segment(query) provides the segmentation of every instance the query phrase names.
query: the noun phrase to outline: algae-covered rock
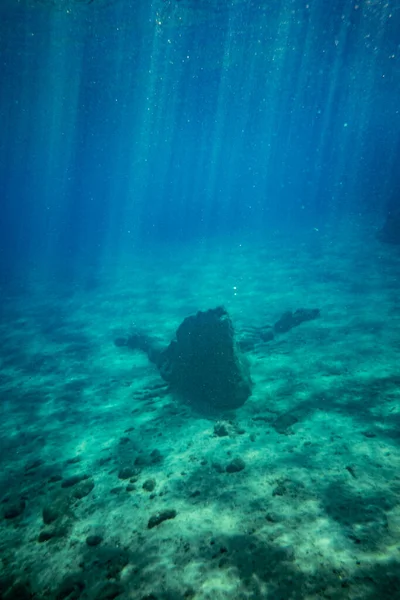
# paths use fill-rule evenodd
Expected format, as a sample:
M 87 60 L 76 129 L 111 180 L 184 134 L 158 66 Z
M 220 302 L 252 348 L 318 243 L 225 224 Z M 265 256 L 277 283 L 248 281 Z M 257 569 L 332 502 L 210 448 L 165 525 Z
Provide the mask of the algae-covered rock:
M 251 394 L 251 381 L 247 363 L 236 342 L 233 325 L 227 312 L 222 306 L 185 318 L 177 330 L 176 337 L 160 355 L 157 364 L 162 376 L 170 385 L 171 390 L 175 391 L 188 402 L 199 407 L 234 409 L 240 407 Z

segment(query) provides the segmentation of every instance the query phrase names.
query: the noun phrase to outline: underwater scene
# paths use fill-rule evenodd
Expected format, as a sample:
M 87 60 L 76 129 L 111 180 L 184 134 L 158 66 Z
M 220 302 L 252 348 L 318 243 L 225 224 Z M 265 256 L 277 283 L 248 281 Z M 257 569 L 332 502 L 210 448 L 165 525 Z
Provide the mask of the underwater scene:
M 400 0 L 1 0 L 0 21 L 0 600 L 400 600 Z

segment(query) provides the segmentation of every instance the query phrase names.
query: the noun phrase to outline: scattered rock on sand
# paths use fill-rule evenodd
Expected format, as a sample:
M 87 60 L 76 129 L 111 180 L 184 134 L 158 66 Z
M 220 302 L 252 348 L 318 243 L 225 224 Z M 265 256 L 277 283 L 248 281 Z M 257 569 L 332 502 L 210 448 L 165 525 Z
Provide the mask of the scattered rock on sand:
M 228 425 L 223 422 L 219 422 L 215 424 L 214 429 L 214 435 L 218 437 L 224 437 L 229 436 L 229 432 Z
M 150 518 L 148 522 L 148 529 L 151 529 L 159 525 L 164 521 L 166 520 L 173 519 L 176 517 L 177 513 L 175 510 L 171 509 L 167 509 L 157 513 L 151 517 Z
M 52 523 L 63 516 L 65 508 L 62 502 L 47 503 L 43 508 L 42 513 L 42 517 L 44 524 L 48 525 Z
M 26 507 L 26 503 L 24 499 L 17 499 L 6 504 L 4 511 L 4 515 L 5 519 L 13 519 L 22 515 Z
M 98 546 L 103 540 L 102 536 L 98 535 L 89 535 L 86 539 L 86 543 L 88 546 L 93 547 Z
M 43 543 L 51 540 L 54 538 L 60 538 L 65 536 L 68 530 L 64 527 L 59 527 L 57 528 L 52 528 L 46 529 L 41 531 L 38 537 L 38 541 L 39 543 Z
M 87 479 L 90 477 L 86 474 L 76 474 L 67 478 L 63 479 L 61 486 L 63 488 L 67 488 L 72 487 L 76 485 L 82 481 Z
M 152 492 L 155 488 L 156 484 L 156 481 L 153 479 L 147 479 L 143 484 L 143 489 L 148 492 Z
M 226 472 L 229 473 L 233 473 L 241 471 L 245 469 L 245 462 L 239 457 L 238 457 L 234 459 L 226 466 Z
M 85 497 L 92 491 L 94 487 L 94 483 L 93 479 L 88 479 L 84 481 L 83 481 L 76 486 L 73 491 L 73 496 L 77 499 L 81 499 Z
M 274 429 L 280 434 L 288 435 L 292 432 L 290 428 L 298 422 L 298 418 L 290 413 L 286 413 L 281 415 L 277 418 L 273 424 Z
M 143 467 L 161 463 L 163 459 L 163 457 L 161 453 L 158 449 L 154 449 L 150 454 L 140 454 L 135 460 L 135 465 L 138 466 Z

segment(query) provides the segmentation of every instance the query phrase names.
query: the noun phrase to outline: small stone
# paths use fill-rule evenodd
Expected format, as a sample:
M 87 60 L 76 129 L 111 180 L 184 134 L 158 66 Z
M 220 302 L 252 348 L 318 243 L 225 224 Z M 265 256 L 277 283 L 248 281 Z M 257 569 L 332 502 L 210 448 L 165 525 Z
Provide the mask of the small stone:
M 86 539 L 86 544 L 91 547 L 93 547 L 97 546 L 103 541 L 103 537 L 99 535 L 89 535 Z
M 85 474 L 77 474 L 63 480 L 61 486 L 63 488 L 67 488 L 72 487 L 76 485 L 82 481 L 86 479 L 88 479 L 89 476 Z
M 96 594 L 96 600 L 113 600 L 122 594 L 123 590 L 122 586 L 118 583 L 114 582 L 106 582 L 103 586 Z
M 130 443 L 131 441 L 130 437 L 124 436 L 120 438 L 119 443 L 120 445 L 124 445 Z
M 157 526 L 166 520 L 173 519 L 176 517 L 177 513 L 175 510 L 169 509 L 165 510 L 157 513 L 150 518 L 148 522 L 148 529 L 155 528 L 153 527 Z
M 134 484 L 129 483 L 126 487 L 126 491 L 129 492 L 135 491 L 136 488 Z
M 48 529 L 40 532 L 38 539 L 39 544 L 40 543 L 46 542 L 56 537 L 62 537 L 64 534 L 64 530 L 58 529 Z
M 292 432 L 290 428 L 298 422 L 298 418 L 295 415 L 288 413 L 279 416 L 275 421 L 273 425 L 278 434 L 288 435 Z
M 148 492 L 152 492 L 155 489 L 156 483 L 154 479 L 147 479 L 143 484 L 143 489 Z
M 135 473 L 135 469 L 127 466 L 128 467 L 125 467 L 121 468 L 118 474 L 118 478 L 122 480 L 128 479 L 132 477 Z
M 25 466 L 25 472 L 26 474 L 34 470 L 35 470 L 43 464 L 43 461 L 40 459 L 33 459 L 35 460 L 28 461 Z
M 218 437 L 224 437 L 229 435 L 229 431 L 227 426 L 224 422 L 220 422 L 215 424 L 214 429 L 214 435 Z
M 62 514 L 59 507 L 55 507 L 51 505 L 50 505 L 43 507 L 42 516 L 44 524 L 48 525 L 52 523 L 62 516 Z
M 239 457 L 234 459 L 226 466 L 226 472 L 229 473 L 233 473 L 241 471 L 245 469 L 245 465 L 244 461 L 240 458 Z
M 94 481 L 91 479 L 87 479 L 76 486 L 73 492 L 73 496 L 77 499 L 81 499 L 85 497 L 93 490 L 94 486 Z
M 76 464 L 80 462 L 81 461 L 81 457 L 79 456 L 77 456 L 66 460 L 66 464 Z
M 153 464 L 157 464 L 161 462 L 163 458 L 161 452 L 157 449 L 156 449 L 152 451 L 150 455 L 151 461 Z
M 76 599 L 80 597 L 82 592 L 85 587 L 85 583 L 84 578 L 80 575 L 70 575 L 65 578 L 59 588 L 56 596 L 57 600 L 70 599 Z
M 372 431 L 369 430 L 362 432 L 363 435 L 368 438 L 375 438 L 376 436 L 376 434 Z

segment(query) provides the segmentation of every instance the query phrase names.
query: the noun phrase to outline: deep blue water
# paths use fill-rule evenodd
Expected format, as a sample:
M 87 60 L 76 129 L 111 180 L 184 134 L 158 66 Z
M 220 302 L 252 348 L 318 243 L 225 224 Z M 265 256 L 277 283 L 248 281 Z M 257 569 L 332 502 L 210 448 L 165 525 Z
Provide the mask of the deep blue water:
M 68 265 L 69 274 L 90 263 L 92 269 L 100 268 L 105 254 L 117 258 L 134 248 L 164 241 L 185 241 L 241 231 L 267 233 L 270 228 L 335 227 L 338 220 L 366 220 L 380 226 L 389 204 L 394 202 L 400 186 L 398 172 L 400 120 L 399 102 L 400 82 L 399 52 L 400 2 L 299 1 L 224 1 L 164 0 L 137 2 L 93 0 L 90 4 L 64 0 L 7 2 L 0 9 L 1 78 L 0 113 L 1 265 L 5 278 L 35 268 L 59 272 Z

